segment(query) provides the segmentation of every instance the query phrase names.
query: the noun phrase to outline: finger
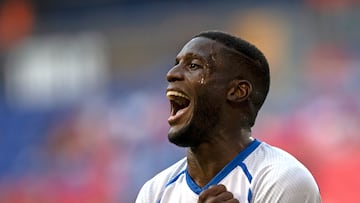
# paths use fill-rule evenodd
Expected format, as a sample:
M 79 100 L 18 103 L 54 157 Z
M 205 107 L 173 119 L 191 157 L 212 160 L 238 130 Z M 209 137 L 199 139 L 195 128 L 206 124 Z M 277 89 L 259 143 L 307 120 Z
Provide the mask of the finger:
M 226 187 L 222 184 L 218 184 L 220 185 L 211 185 L 206 191 L 212 192 L 211 193 L 216 195 L 221 193 L 227 191 Z
M 201 192 L 199 196 L 199 202 L 204 202 L 210 198 L 211 197 L 213 197 L 219 195 L 221 193 L 226 192 L 226 188 L 225 186 L 220 184 L 221 185 L 215 185 L 211 186 L 207 189 Z
M 221 185 L 213 185 L 211 186 L 207 189 L 201 192 L 200 195 L 201 197 L 201 195 L 206 196 L 216 196 L 221 193 L 226 191 L 226 187 L 224 185 L 220 184 Z
M 216 199 L 224 201 L 230 200 L 234 198 L 233 194 L 230 192 L 226 191 L 224 192 L 219 194 L 216 198 Z
M 241 203 L 238 200 L 233 198 L 225 200 L 219 198 L 219 196 L 212 196 L 210 197 L 209 197 L 205 200 L 201 201 L 200 199 L 198 202 L 199 203 Z
M 236 199 L 229 199 L 231 200 L 227 200 L 226 203 L 241 203 Z

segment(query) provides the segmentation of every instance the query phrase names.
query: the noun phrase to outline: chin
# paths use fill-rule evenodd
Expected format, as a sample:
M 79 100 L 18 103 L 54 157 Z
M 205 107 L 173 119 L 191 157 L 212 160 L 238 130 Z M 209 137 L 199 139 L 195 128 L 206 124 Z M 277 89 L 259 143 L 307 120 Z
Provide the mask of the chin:
M 194 137 L 196 136 L 191 129 L 193 128 L 192 121 L 193 115 L 192 113 L 190 117 L 186 122 L 174 124 L 172 126 L 170 123 L 170 127 L 168 133 L 168 138 L 169 142 L 174 144 L 180 147 L 188 147 L 192 146 Z
M 186 132 L 187 130 L 183 128 L 181 129 L 176 129 L 173 127 L 172 126 L 169 130 L 168 134 L 168 138 L 169 142 L 170 142 L 180 147 L 188 147 L 191 145 L 191 141 L 189 137 L 190 137 L 189 133 Z
M 178 129 L 174 128 L 176 127 L 172 127 L 169 129 L 168 136 L 168 140 L 172 143 L 180 147 L 195 147 L 199 145 L 203 141 L 207 134 L 207 133 L 201 130 L 202 129 L 198 127 L 197 126 L 190 123 L 188 125 L 182 128 Z
M 183 147 L 195 147 L 199 145 L 204 142 L 207 142 L 211 137 L 212 132 L 219 122 L 219 118 L 220 106 L 210 103 L 205 99 L 199 99 L 200 103 L 198 108 L 194 108 L 193 112 L 187 121 L 188 122 L 178 123 L 178 125 L 171 125 L 171 126 L 168 132 L 168 140 L 172 143 L 178 146 Z

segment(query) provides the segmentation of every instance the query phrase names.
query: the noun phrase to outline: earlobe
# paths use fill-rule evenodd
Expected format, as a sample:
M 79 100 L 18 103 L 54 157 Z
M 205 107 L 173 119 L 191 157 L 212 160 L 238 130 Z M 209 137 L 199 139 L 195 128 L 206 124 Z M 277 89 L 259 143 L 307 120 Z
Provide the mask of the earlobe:
M 229 89 L 227 93 L 227 98 L 229 101 L 236 102 L 240 102 L 246 100 L 250 95 L 252 91 L 252 86 L 250 82 L 246 80 L 236 80 L 232 81 Z

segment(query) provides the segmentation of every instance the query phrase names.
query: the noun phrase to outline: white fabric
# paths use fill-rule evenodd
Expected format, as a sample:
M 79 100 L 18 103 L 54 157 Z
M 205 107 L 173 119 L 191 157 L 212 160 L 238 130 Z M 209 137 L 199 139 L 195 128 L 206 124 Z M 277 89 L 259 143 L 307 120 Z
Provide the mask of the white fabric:
M 224 184 L 228 190 L 232 192 L 235 198 L 242 203 L 248 203 L 252 202 L 261 203 L 317 203 L 321 202 L 318 186 L 310 173 L 301 163 L 288 153 L 280 149 L 259 141 L 255 140 L 234 159 L 227 165 L 205 186 L 200 189 L 187 173 L 187 163 L 186 158 L 184 158 L 160 173 L 150 180 L 146 182 L 140 191 L 137 198 L 136 203 L 196 203 L 200 192 L 212 185 L 220 184 Z

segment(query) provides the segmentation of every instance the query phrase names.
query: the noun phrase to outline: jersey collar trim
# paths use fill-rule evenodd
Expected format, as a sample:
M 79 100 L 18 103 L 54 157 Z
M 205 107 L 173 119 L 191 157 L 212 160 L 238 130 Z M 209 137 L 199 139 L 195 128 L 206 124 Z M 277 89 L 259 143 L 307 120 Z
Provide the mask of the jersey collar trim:
M 212 185 L 216 185 L 224 178 L 235 168 L 245 160 L 261 143 L 261 142 L 256 139 L 252 142 L 242 151 L 230 162 L 208 183 L 202 188 L 197 185 L 190 176 L 187 168 L 185 172 L 186 178 L 186 180 L 189 187 L 193 192 L 199 195 L 202 191 L 208 188 Z

